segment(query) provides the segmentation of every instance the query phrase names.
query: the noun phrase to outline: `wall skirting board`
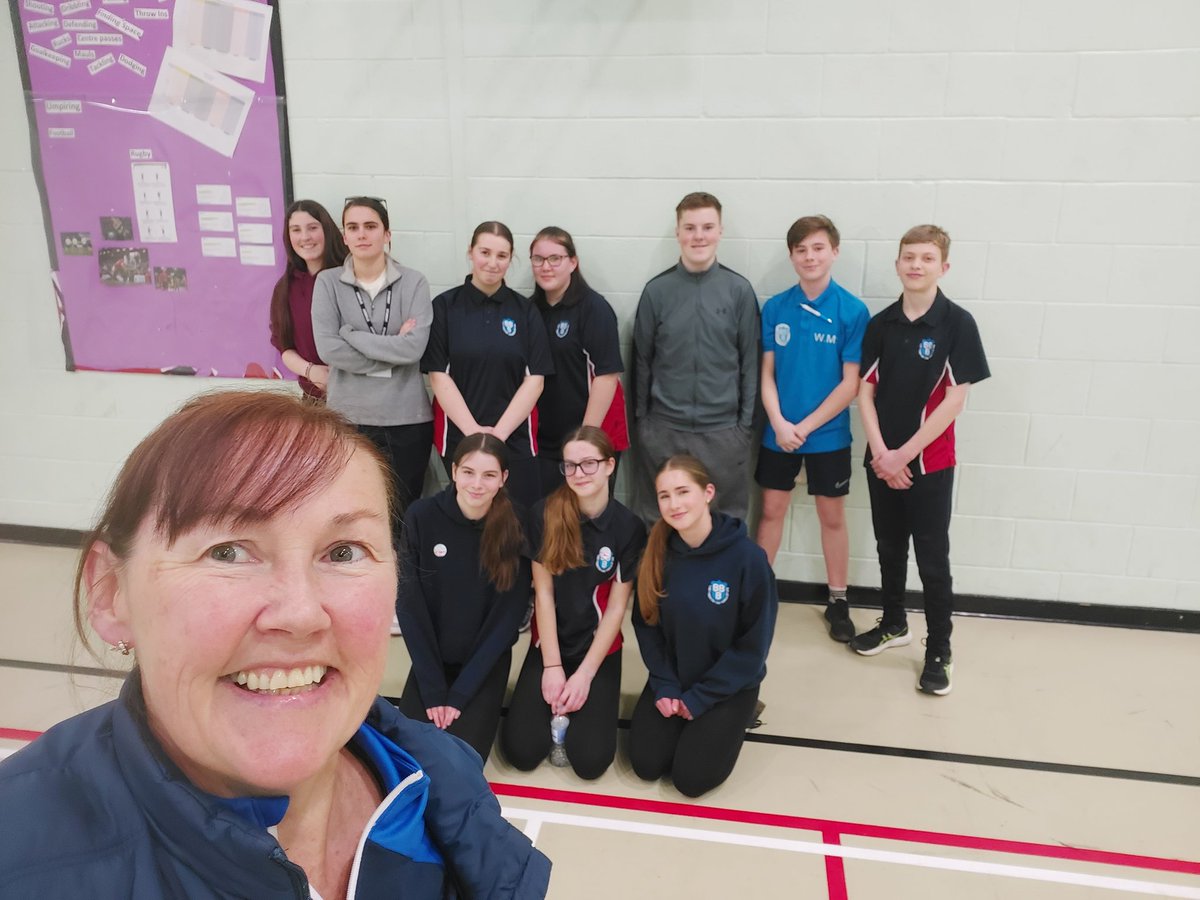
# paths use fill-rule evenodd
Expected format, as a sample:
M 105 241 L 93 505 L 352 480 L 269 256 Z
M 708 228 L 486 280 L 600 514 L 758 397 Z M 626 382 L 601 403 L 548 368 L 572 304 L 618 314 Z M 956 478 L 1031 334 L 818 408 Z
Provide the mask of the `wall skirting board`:
M 963 615 L 1030 620 L 1082 625 L 1118 627 L 1193 633 L 1200 633 L 1200 612 L 1162 608 L 1039 600 L 1018 598 L 955 594 L 956 614 Z M 84 532 L 71 529 L 4 524 L 0 524 L 0 541 L 62 547 L 79 547 Z M 823 604 L 826 598 L 826 586 L 814 583 L 779 580 L 780 601 L 792 603 Z M 852 586 L 849 591 L 851 606 L 861 608 L 881 608 L 879 588 Z M 924 607 L 920 592 L 908 591 L 906 605 L 909 610 L 919 611 Z

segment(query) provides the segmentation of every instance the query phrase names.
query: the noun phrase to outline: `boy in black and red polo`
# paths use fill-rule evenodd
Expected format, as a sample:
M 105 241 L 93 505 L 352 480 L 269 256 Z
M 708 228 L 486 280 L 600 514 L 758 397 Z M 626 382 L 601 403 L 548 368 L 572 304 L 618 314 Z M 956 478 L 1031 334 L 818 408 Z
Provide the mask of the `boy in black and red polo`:
M 871 319 L 864 335 L 859 406 L 868 445 L 865 462 L 881 576 L 883 614 L 876 628 L 854 638 L 849 646 L 867 657 L 911 642 L 904 606 L 908 545 L 911 536 L 923 587 L 927 634 L 925 663 L 917 689 L 941 696 L 951 691 L 952 660 L 950 643 L 953 600 L 948 538 L 955 457 L 954 421 L 964 407 L 969 386 L 990 376 L 977 325 L 969 312 L 947 299 L 937 284 L 948 268 L 949 234 L 935 225 L 920 225 L 909 230 L 901 240 L 896 270 L 904 288 L 901 298 Z

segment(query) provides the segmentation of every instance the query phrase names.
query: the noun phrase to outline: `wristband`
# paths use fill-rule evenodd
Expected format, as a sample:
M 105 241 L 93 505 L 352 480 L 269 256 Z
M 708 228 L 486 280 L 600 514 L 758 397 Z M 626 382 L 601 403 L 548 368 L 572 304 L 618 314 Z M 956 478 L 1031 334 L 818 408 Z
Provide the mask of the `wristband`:
M 310 376 L 311 371 L 313 363 L 309 362 L 306 367 L 304 375 L 305 379 L 311 381 Z

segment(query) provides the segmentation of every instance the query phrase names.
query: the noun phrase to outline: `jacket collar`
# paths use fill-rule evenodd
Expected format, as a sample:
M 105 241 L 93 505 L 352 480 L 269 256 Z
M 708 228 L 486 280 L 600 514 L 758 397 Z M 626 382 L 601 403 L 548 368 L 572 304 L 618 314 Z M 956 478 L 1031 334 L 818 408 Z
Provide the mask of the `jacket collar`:
M 389 255 L 385 255 L 385 288 L 394 284 L 402 278 L 403 271 L 400 265 Z M 353 256 L 348 254 L 339 276 L 339 281 L 352 286 L 357 284 L 357 280 L 353 270 Z
M 680 259 L 676 264 L 676 269 L 677 273 L 685 277 L 697 280 L 702 280 L 718 271 L 721 267 L 719 260 L 715 259 L 709 268 L 701 272 L 695 272 L 688 270 Z
M 235 805 L 197 789 L 168 757 L 149 729 L 140 683 L 140 674 L 136 671 L 126 679 L 112 719 L 113 741 L 118 765 L 127 787 L 151 824 L 157 838 L 170 853 L 200 872 L 220 872 L 228 891 L 247 896 L 294 897 L 295 868 L 289 876 L 280 847 L 261 822 L 250 820 Z M 281 819 L 286 806 L 286 798 L 271 798 L 275 805 Z
M 455 484 L 452 480 L 441 493 L 435 495 L 435 503 L 453 523 L 483 529 L 483 519 L 477 520 L 470 519 L 462 513 L 457 501 Z

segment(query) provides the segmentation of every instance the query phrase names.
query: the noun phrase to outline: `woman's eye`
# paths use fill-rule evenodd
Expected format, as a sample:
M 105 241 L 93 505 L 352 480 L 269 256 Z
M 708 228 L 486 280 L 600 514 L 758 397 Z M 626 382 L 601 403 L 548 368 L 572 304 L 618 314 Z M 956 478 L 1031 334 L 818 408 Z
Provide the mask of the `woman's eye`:
M 225 544 L 219 544 L 211 548 L 208 553 L 209 558 L 215 561 L 226 563 L 232 563 L 243 562 L 248 559 L 248 555 L 245 549 L 236 544 L 227 543 Z
M 346 563 L 355 562 L 364 559 L 366 556 L 365 552 L 361 546 L 354 544 L 340 544 L 331 549 L 329 553 L 329 557 L 333 562 L 340 563 Z

